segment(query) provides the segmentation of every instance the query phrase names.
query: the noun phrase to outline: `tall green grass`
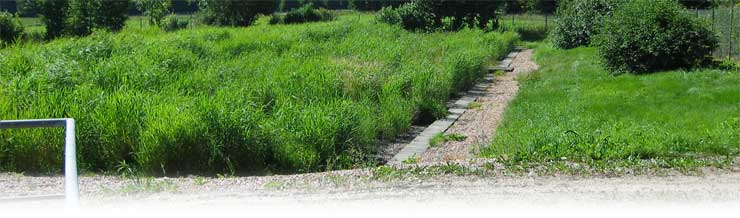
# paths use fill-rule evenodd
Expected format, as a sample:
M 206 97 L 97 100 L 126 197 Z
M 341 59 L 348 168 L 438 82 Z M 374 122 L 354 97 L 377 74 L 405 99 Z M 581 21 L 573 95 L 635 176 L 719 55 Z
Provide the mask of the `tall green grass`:
M 77 118 L 79 163 L 82 168 L 90 170 L 112 170 L 124 162 L 148 173 L 238 173 L 303 172 L 351 167 L 372 162 L 377 139 L 394 137 L 408 129 L 414 120 L 444 116 L 447 98 L 470 87 L 482 74 L 488 59 L 503 56 L 518 38 L 514 33 L 485 33 L 474 29 L 453 33 L 415 34 L 391 26 L 374 23 L 371 14 L 350 14 L 332 22 L 297 25 L 257 26 L 246 28 L 200 27 L 166 34 L 153 29 L 126 29 L 119 34 L 99 33 L 83 38 L 64 38 L 44 44 L 22 44 L 0 50 L 0 119 L 25 119 L 59 117 Z M 17 171 L 59 171 L 62 165 L 61 136 L 57 130 L 0 130 L 0 169 Z
M 740 149 L 740 75 L 734 70 L 702 69 L 691 71 L 660 72 L 649 75 L 628 75 L 612 76 L 599 65 L 598 57 L 594 48 L 579 48 L 568 50 L 557 50 L 546 44 L 541 44 L 537 49 L 535 59 L 542 69 L 521 78 L 521 86 L 518 96 L 510 105 L 491 145 L 482 152 L 484 156 L 497 157 L 517 161 L 547 162 L 563 160 L 590 163 L 620 162 L 634 160 L 664 160 L 669 164 L 720 157 L 736 157 Z

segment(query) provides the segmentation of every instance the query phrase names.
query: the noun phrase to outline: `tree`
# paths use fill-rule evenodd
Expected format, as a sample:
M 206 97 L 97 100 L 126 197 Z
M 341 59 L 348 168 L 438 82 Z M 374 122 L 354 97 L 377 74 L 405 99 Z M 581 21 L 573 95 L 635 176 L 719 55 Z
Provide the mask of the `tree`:
M 96 1 L 84 0 L 70 0 L 66 12 L 66 30 L 65 32 L 71 35 L 82 36 L 89 35 L 92 31 L 94 23 L 93 11 L 95 7 Z M 48 0 L 53 1 L 55 0 Z
M 273 12 L 274 8 L 274 1 L 268 0 L 247 1 L 243 0 L 201 0 L 199 3 L 203 17 L 203 22 L 211 25 L 228 26 L 247 26 L 251 25 L 254 19 L 257 14 L 268 14 Z
M 172 6 L 171 0 L 136 0 L 136 6 L 139 10 L 143 11 L 144 15 L 149 16 L 149 24 L 160 26 L 163 20 L 169 13 Z
M 119 31 L 125 26 L 125 22 L 128 18 L 127 13 L 128 13 L 129 1 L 127 0 L 97 0 L 98 4 L 94 4 L 95 8 L 94 10 L 95 14 L 94 20 L 94 24 L 96 28 L 102 28 L 107 29 L 113 31 Z M 165 0 L 168 2 L 170 0 Z
M 61 36 L 64 32 L 66 28 L 66 23 L 68 0 L 45 0 L 41 2 L 42 4 L 41 10 L 42 14 L 42 20 L 46 26 L 46 39 L 52 39 Z
M 89 35 L 95 27 L 114 31 L 118 31 L 124 27 L 127 16 L 129 0 L 44 0 L 42 3 L 42 10 L 43 20 L 47 28 L 47 39 L 55 38 L 66 34 L 78 36 L 82 36 Z
M 462 0 L 416 0 L 415 3 L 419 4 L 434 16 L 434 27 L 441 27 L 443 18 L 453 18 L 450 29 L 458 29 L 466 25 L 469 27 L 474 27 L 485 28 L 489 22 L 495 21 L 496 13 L 497 9 L 505 2 L 495 1 Z

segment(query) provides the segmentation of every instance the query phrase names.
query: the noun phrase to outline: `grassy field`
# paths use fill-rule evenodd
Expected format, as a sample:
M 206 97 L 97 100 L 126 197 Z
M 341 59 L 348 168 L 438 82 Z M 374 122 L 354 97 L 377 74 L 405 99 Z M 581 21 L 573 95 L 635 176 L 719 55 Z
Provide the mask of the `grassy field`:
M 25 43 L 0 50 L 0 119 L 20 119 L 70 117 L 77 119 L 79 166 L 85 170 L 139 169 L 148 173 L 180 174 L 189 172 L 206 173 L 244 173 L 301 172 L 352 167 L 372 163 L 377 139 L 393 137 L 407 130 L 412 123 L 444 116 L 447 98 L 470 87 L 482 75 L 489 59 L 502 57 L 518 39 L 514 33 L 486 33 L 475 30 L 466 30 L 455 33 L 418 34 L 375 22 L 370 14 L 349 14 L 331 22 L 299 25 L 257 26 L 246 28 L 197 27 L 166 34 L 155 28 L 133 28 L 138 20 L 131 20 L 124 31 L 116 34 L 100 33 L 89 37 L 60 39 L 45 43 Z M 62 130 L 0 130 L 0 169 L 14 171 L 60 171 L 62 164 Z
M 536 49 L 536 62 L 542 67 L 539 71 L 520 78 L 521 86 L 518 96 L 510 105 L 492 144 L 482 152 L 483 156 L 500 158 L 519 163 L 533 162 L 542 163 L 568 161 L 596 165 L 614 162 L 619 164 L 639 162 L 643 160 L 657 161 L 661 166 L 694 166 L 706 164 L 703 160 L 716 159 L 733 160 L 740 149 L 740 72 L 715 69 L 663 72 L 647 75 L 626 75 L 612 76 L 599 66 L 599 57 L 594 48 L 580 48 L 569 50 L 557 50 L 545 43 L 538 43 Z

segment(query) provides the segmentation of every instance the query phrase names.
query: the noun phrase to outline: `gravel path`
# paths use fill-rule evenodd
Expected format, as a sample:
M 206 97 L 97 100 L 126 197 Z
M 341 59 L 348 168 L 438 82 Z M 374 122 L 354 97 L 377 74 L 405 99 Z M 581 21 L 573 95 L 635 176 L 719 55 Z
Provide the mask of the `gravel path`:
M 422 161 L 428 163 L 436 163 L 440 162 L 468 160 L 474 157 L 480 145 L 487 145 L 491 136 L 495 135 L 496 127 L 502 118 L 506 107 L 511 100 L 515 97 L 519 87 L 516 79 L 518 75 L 536 70 L 540 67 L 531 60 L 533 53 L 532 49 L 521 50 L 511 64 L 514 70 L 503 75 L 495 76 L 494 82 L 487 87 L 485 91 L 476 101 L 481 106 L 466 111 L 444 134 L 461 134 L 468 137 L 463 141 L 448 141 L 439 146 L 430 148 L 422 157 Z

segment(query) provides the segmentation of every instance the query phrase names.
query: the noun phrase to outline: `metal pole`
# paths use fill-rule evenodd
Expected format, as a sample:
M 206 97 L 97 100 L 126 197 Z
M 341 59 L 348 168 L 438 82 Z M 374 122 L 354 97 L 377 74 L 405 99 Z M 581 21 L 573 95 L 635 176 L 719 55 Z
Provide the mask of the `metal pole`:
M 61 127 L 65 128 L 64 168 L 65 177 L 64 181 L 65 185 L 65 194 L 66 206 L 69 208 L 76 208 L 79 204 L 79 199 L 78 178 L 76 161 L 75 120 L 67 117 L 62 119 L 47 119 L 25 120 L 0 120 L 0 129 L 29 128 Z
M 75 119 L 66 119 L 65 132 L 65 198 L 67 207 L 75 208 L 79 206 L 79 195 L 77 170 L 76 161 Z

